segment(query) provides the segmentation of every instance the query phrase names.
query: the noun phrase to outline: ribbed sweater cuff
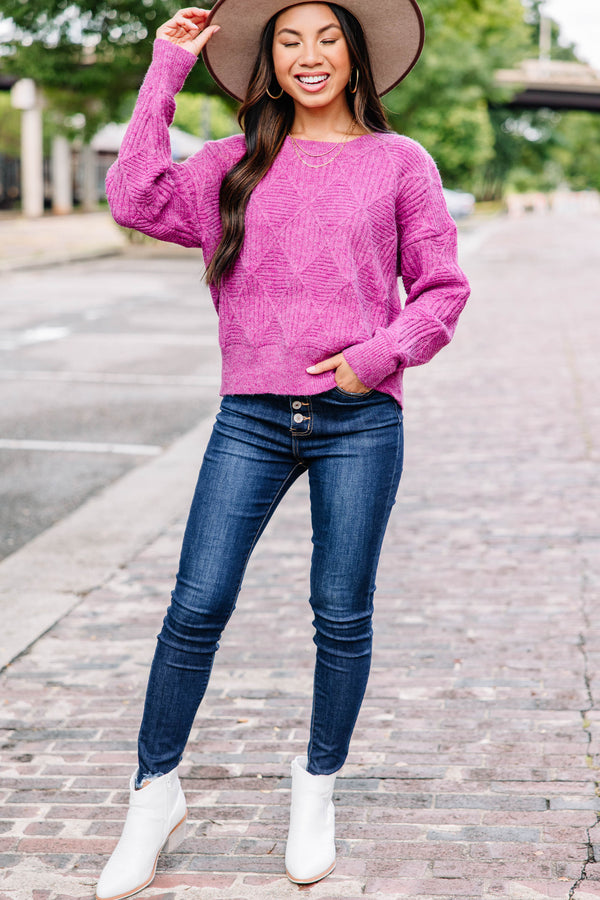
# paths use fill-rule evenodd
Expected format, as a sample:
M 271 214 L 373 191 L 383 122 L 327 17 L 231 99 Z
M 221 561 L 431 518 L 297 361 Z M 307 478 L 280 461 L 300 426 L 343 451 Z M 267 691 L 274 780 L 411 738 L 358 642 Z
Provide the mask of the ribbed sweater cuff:
M 152 62 L 145 77 L 143 87 L 150 87 L 155 90 L 159 87 L 175 96 L 183 87 L 186 79 L 196 62 L 196 56 L 188 51 L 164 39 L 159 38 L 154 41 Z
M 374 337 L 361 344 L 355 345 L 344 350 L 344 357 L 361 382 L 370 388 L 374 388 L 389 375 L 396 371 L 400 364 L 400 360 L 396 356 L 384 331 L 380 329 Z

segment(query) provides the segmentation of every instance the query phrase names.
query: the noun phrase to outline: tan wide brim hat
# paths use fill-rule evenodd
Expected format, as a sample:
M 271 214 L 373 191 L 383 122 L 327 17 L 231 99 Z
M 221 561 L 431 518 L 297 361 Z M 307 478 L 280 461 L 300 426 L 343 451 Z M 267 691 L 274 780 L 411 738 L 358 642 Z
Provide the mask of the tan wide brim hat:
M 202 54 L 209 72 L 219 86 L 236 99 L 242 101 L 245 97 L 258 52 L 263 29 L 272 16 L 291 6 L 316 0 L 299 0 L 295 3 L 285 0 L 218 0 L 211 12 L 207 25 L 219 25 L 222 29 L 210 39 Z M 422 14 L 415 0 L 343 0 L 339 4 L 355 16 L 361 24 L 366 37 L 377 91 L 381 95 L 387 93 L 405 77 L 418 60 L 424 44 L 424 26 Z

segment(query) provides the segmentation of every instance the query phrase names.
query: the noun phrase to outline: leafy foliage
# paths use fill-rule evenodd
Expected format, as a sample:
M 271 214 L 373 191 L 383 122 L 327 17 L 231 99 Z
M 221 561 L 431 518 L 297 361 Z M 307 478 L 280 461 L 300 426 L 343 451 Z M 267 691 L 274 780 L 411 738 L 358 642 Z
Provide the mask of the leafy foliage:
M 556 130 L 557 141 L 554 156 L 564 179 L 575 190 L 583 190 L 594 189 L 600 192 L 600 115 L 586 112 L 571 112 L 562 116 Z
M 517 112 L 501 105 L 510 99 L 494 82 L 494 72 L 537 54 L 539 45 L 541 0 L 420 0 L 427 29 L 425 52 L 409 77 L 383 99 L 394 128 L 422 142 L 436 159 L 447 186 L 473 190 L 483 197 L 499 197 L 507 186 L 550 189 L 566 178 L 576 187 L 600 186 L 600 117 L 589 114 L 557 114 L 546 110 Z M 14 22 L 14 37 L 0 49 L 0 70 L 21 77 L 33 77 L 44 89 L 48 102 L 46 130 L 75 133 L 83 112 L 88 137 L 108 120 L 125 121 L 149 62 L 155 29 L 179 8 L 179 0 L 0 0 L 0 18 Z M 236 129 L 233 100 L 222 95 L 201 63 L 195 66 L 178 101 L 176 124 L 198 135 L 206 132 L 207 113 L 202 113 L 203 95 L 211 95 L 211 129 L 217 138 Z M 552 23 L 553 59 L 576 59 L 573 46 L 560 43 L 559 27 Z M 14 143 L 3 125 L 0 131 L 0 146 Z
M 12 108 L 9 95 L 6 93 L 0 93 L 0 152 L 12 157 L 17 157 L 20 151 L 20 115 L 18 111 Z
M 488 103 L 504 99 L 494 82 L 495 69 L 508 67 L 527 55 L 530 39 L 520 0 L 455 0 L 450 4 L 445 0 L 422 0 L 421 4 L 426 24 L 426 40 L 425 51 L 411 75 L 384 99 L 394 126 L 423 143 L 436 159 L 445 182 L 451 187 L 472 187 L 479 171 L 492 159 L 494 152 L 494 133 L 488 112 Z
M 80 108 L 86 115 L 88 132 L 96 130 L 99 124 L 118 117 L 124 98 L 139 87 L 149 62 L 152 43 L 157 27 L 179 8 L 180 3 L 172 0 L 42 0 L 0 0 L 0 15 L 14 23 L 16 34 L 6 45 L 1 63 L 2 70 L 21 77 L 32 77 L 47 91 L 70 91 L 78 98 Z M 219 92 L 203 65 L 197 65 L 186 83 L 186 90 L 210 94 Z
M 600 158 L 596 149 L 600 131 L 600 118 L 595 114 L 572 112 L 560 113 L 547 109 L 516 111 L 496 103 L 490 110 L 490 119 L 494 134 L 494 154 L 481 173 L 481 180 L 476 183 L 476 190 L 481 197 L 488 198 L 500 197 L 504 191 L 550 191 L 565 183 L 575 189 L 593 188 L 599 184 L 598 163 Z M 540 19 L 544 0 L 527 0 L 525 20 L 529 33 L 530 48 L 528 56 L 536 57 L 539 51 L 540 33 Z M 576 62 L 577 58 L 574 45 L 563 41 L 557 24 L 551 21 L 551 59 Z
M 230 104 L 220 97 L 214 97 L 206 95 L 185 92 L 178 95 L 174 124 L 180 128 L 199 137 L 206 139 L 210 137 L 216 139 L 230 135 L 239 130 L 236 118 L 232 111 Z

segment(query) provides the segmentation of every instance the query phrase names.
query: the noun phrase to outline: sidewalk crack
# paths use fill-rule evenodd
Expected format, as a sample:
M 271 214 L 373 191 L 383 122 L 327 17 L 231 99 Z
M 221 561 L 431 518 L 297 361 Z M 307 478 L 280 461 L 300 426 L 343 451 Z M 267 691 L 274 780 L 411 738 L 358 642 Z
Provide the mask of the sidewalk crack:
M 585 570 L 582 577 L 580 597 L 582 618 L 584 630 L 579 636 L 578 645 L 583 661 L 583 674 L 587 702 L 585 708 L 580 711 L 582 722 L 582 727 L 586 735 L 587 742 L 586 763 L 595 774 L 594 783 L 594 793 L 596 797 L 600 797 L 600 765 L 595 763 L 594 742 L 594 735 L 589 714 L 595 710 L 595 702 L 592 687 L 592 677 L 588 652 L 586 635 L 591 625 L 587 607 L 587 600 L 591 593 L 590 588 L 590 578 Z M 587 872 L 588 866 L 600 861 L 596 856 L 593 833 L 600 823 L 600 812 L 596 812 L 596 821 L 586 831 L 587 838 L 586 857 L 579 876 L 569 891 L 568 900 L 573 900 L 578 889 L 588 876 Z

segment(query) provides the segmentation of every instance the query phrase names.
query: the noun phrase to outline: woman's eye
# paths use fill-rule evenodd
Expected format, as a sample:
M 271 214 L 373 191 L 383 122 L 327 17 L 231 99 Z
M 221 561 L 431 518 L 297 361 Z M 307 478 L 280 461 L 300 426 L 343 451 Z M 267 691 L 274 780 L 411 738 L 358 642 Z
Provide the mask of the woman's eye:
M 321 43 L 328 44 L 334 44 L 337 42 L 336 39 L 331 39 L 329 40 L 325 40 Z
M 289 48 L 293 47 L 298 46 L 298 45 L 297 41 L 296 43 L 286 43 L 285 42 L 284 47 Z

